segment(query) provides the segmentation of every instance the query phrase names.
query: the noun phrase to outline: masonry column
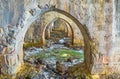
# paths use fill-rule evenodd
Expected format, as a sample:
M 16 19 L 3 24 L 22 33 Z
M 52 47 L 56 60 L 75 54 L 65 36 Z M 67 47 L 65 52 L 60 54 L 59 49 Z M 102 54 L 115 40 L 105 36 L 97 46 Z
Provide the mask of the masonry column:
M 47 28 L 45 32 L 46 32 L 45 35 L 47 36 L 45 36 L 48 40 L 50 37 L 51 26 L 47 27 Z
M 74 35 L 73 36 L 73 45 L 76 46 L 84 46 L 83 37 L 79 28 L 73 26 L 76 26 L 73 24 L 71 24 L 73 31 Z
M 5 48 L 4 46 L 1 52 L 1 72 L 5 74 L 13 75 L 16 74 L 16 71 L 17 73 L 20 68 L 18 68 L 22 65 L 23 61 L 23 54 L 21 57 L 20 54 L 16 53 L 15 54 L 15 50 L 11 50 L 8 54 L 9 46 L 5 46 Z M 22 52 L 21 53 L 22 55 Z M 22 59 L 22 60 L 21 61 L 21 59 Z

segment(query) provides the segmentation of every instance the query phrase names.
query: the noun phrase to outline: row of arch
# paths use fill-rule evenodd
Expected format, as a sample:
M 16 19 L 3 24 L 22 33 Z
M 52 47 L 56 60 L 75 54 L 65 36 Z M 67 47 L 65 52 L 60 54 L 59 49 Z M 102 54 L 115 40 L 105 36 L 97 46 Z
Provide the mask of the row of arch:
M 64 16 L 63 16 L 61 14 L 57 13 L 57 15 L 54 15 L 54 14 L 56 14 L 56 13 L 47 13 L 44 15 L 44 17 L 45 18 L 42 23 L 45 23 L 41 26 L 40 33 L 42 34 L 40 36 L 41 37 L 41 43 L 43 43 L 43 46 L 45 44 L 45 29 L 47 29 L 47 26 L 49 26 L 51 23 L 54 22 L 55 20 L 60 19 L 63 20 L 64 22 L 66 22 L 67 25 L 67 28 L 69 28 L 69 32 L 72 32 L 72 37 L 73 39 L 72 40 L 73 45 L 80 45 L 82 39 L 81 39 L 83 37 L 79 35 L 82 33 L 80 31 L 78 27 L 75 23 L 72 22 L 72 20 L 69 19 L 68 21 L 68 18 Z M 73 29 L 75 29 L 73 30 Z M 53 16 L 54 15 L 54 16 Z M 81 40 L 80 39 L 81 39 Z
M 30 20 L 31 21 L 26 20 L 22 23 L 27 23 L 25 24 L 19 24 L 21 25 L 25 25 L 21 27 L 23 27 L 19 32 L 16 38 L 17 41 L 15 42 L 14 49 L 14 54 L 18 56 L 14 56 L 14 60 L 15 58 L 17 63 L 13 62 L 15 61 L 10 61 L 14 63 L 10 64 L 9 68 L 6 68 L 7 70 L 9 69 L 9 72 L 14 73 L 12 69 L 14 69 L 14 71 L 17 71 L 18 67 L 23 63 L 23 46 L 25 35 L 28 29 L 32 23 L 36 20 L 37 20 L 37 18 L 44 16 L 43 25 L 42 24 L 40 31 L 41 29 L 41 33 L 40 34 L 42 35 L 40 40 L 43 42 L 44 45 L 45 39 L 45 30 L 48 25 L 54 20 L 57 18 L 59 18 L 67 22 L 72 30 L 72 31 L 74 35 L 73 34 L 74 41 L 72 42 L 77 43 L 80 41 L 77 35 L 80 35 L 76 33 L 78 33 L 78 29 L 82 34 L 84 42 L 84 58 L 83 65 L 79 68 L 83 67 L 83 70 L 84 68 L 86 73 L 86 71 L 90 73 L 93 66 L 94 61 L 93 54 L 91 46 L 91 40 L 92 42 L 90 35 L 89 37 L 89 33 L 87 27 L 82 25 L 77 19 L 70 14 L 62 10 L 55 8 L 51 8 L 47 10 L 42 13 L 38 12 L 39 14 L 36 19 L 36 16 L 32 16 L 32 14 L 30 18 L 29 16 Z M 12 57 L 11 60 L 13 60 Z
M 92 42 L 90 35 L 89 37 L 89 33 L 87 27 L 82 25 L 77 19 L 70 14 L 64 11 L 54 8 L 51 9 L 46 11 L 39 16 L 40 17 L 44 16 L 44 20 L 41 22 L 43 23 L 40 30 L 41 30 L 40 35 L 41 33 L 41 39 L 40 39 L 43 43 L 44 45 L 45 43 L 45 30 L 49 24 L 57 19 L 61 19 L 65 21 L 69 26 L 71 29 L 73 33 L 73 43 L 79 43 L 80 40 L 78 35 L 80 35 L 76 33 L 80 32 L 79 33 L 81 32 L 83 37 L 84 43 L 84 63 L 83 61 L 85 68 L 85 69 L 89 69 L 87 71 L 91 72 L 92 67 L 94 62 L 91 47 L 91 40 Z
M 51 23 L 51 24 L 47 26 L 46 33 L 47 33 L 46 36 L 48 38 L 50 38 L 50 32 L 52 32 L 52 30 L 55 26 L 54 27 L 54 22 L 55 22 L 58 21 L 63 21 L 60 23 L 64 23 L 63 27 L 64 25 L 64 31 L 67 32 L 67 36 L 70 37 L 74 38 L 73 37 L 73 31 L 69 24 L 69 23 L 64 20 L 60 18 L 56 18 L 55 21 Z M 52 23 L 53 23 L 53 24 L 52 25 Z M 57 27 L 58 27 L 58 26 L 57 25 Z M 72 44 L 73 44 L 73 43 L 72 42 Z

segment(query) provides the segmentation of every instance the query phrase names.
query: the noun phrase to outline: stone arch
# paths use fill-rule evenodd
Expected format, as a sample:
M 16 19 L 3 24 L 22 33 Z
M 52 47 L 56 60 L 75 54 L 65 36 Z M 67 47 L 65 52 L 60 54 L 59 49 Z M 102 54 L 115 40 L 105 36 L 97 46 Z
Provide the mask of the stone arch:
M 67 34 L 67 37 L 73 37 L 72 33 L 74 32 L 72 30 L 69 23 L 64 20 L 60 18 L 56 18 L 55 20 L 63 20 L 64 21 Z M 50 32 L 52 32 L 52 28 L 53 28 L 51 24 L 50 26 L 48 25 L 50 27 L 47 27 L 46 31 L 47 35 L 46 33 L 47 36 L 45 37 L 50 38 Z
M 50 12 L 47 13 L 46 12 L 44 16 L 43 14 L 44 18 L 44 19 L 42 23 L 43 23 L 40 30 L 40 35 L 41 39 L 40 40 L 42 45 L 45 45 L 45 30 L 50 23 L 54 21 L 55 21 L 55 19 L 59 18 L 63 20 L 68 23 L 71 28 L 74 35 L 73 36 L 73 45 L 75 46 L 79 46 L 81 44 L 81 40 L 79 39 L 81 39 L 80 32 L 81 34 L 80 30 L 77 25 L 73 22 L 72 23 L 72 19 L 71 21 L 70 19 L 66 17 L 61 15 L 62 14 L 57 13 L 57 15 L 55 15 L 56 13 L 55 11 L 55 14 Z M 54 16 L 53 17 L 53 15 L 54 15 Z M 69 21 L 70 21 L 70 22 L 69 23 Z M 73 31 L 73 29 L 74 29 L 74 30 Z
M 94 56 L 93 58 L 94 53 L 92 47 L 93 49 L 92 45 L 92 41 L 88 31 L 87 27 L 83 25 L 74 17 L 70 14 L 62 10 L 51 7 L 50 9 L 43 10 L 37 9 L 39 8 L 35 9 L 35 10 L 34 14 L 32 14 L 28 11 L 24 11 L 26 12 L 22 15 L 25 17 L 20 19 L 20 24 L 19 22 L 17 27 L 19 27 L 17 31 L 15 31 L 15 35 L 14 33 L 15 39 L 10 39 L 14 42 L 12 43 L 10 43 L 10 45 L 12 49 L 7 48 L 10 50 L 8 50 L 8 54 L 10 54 L 12 51 L 12 56 L 14 56 L 13 58 L 18 62 L 16 63 L 13 62 L 15 61 L 10 61 L 14 63 L 12 64 L 8 67 L 10 68 L 5 68 L 5 71 L 10 74 L 15 74 L 18 70 L 18 68 L 22 65 L 23 61 L 23 48 L 24 38 L 27 31 L 31 24 L 38 18 L 40 17 L 38 16 L 43 16 L 47 14 L 51 14 L 55 16 L 53 17 L 61 17 L 67 21 L 73 26 L 77 26 L 80 30 L 83 36 L 84 44 L 84 59 L 83 63 L 79 64 L 76 70 L 76 66 L 74 67 L 76 72 L 77 69 L 79 72 L 86 73 L 91 73 L 92 68 L 94 63 Z M 50 22 L 47 20 L 51 20 L 50 19 L 43 21 L 47 24 L 49 24 L 46 22 Z M 47 18 L 48 18 L 48 16 L 44 17 Z M 70 70 L 73 72 L 73 70 L 69 69 Z M 13 55 L 16 55 L 16 58 L 15 56 Z M 8 59 L 9 61 L 9 58 Z
M 81 31 L 77 30 L 74 31 L 73 27 L 69 24 L 70 23 L 65 20 L 61 18 L 56 17 L 58 18 L 53 18 L 53 20 L 52 21 L 47 24 L 49 25 L 46 25 L 42 30 L 41 28 L 41 33 L 44 34 L 39 37 L 43 37 L 41 39 L 41 44 L 42 42 L 44 46 L 45 42 L 45 30 L 43 29 L 48 28 L 46 27 L 50 25 L 48 24 L 50 24 L 58 19 L 60 19 L 64 21 L 66 21 L 64 22 L 68 24 L 67 29 L 71 32 L 72 32 L 72 45 L 77 44 L 73 42 L 77 39 L 75 39 L 75 34 L 76 34 Z M 70 30 L 71 30 L 72 31 L 70 31 Z M 50 33 L 49 32 L 49 34 L 50 34 Z M 79 38 L 79 40 L 80 40 L 80 39 Z
M 48 26 L 49 22 L 50 22 L 54 19 L 53 18 L 62 18 L 69 22 L 71 26 L 75 26 L 78 27 L 81 32 L 83 36 L 84 44 L 84 62 L 80 65 L 77 67 L 80 68 L 81 72 L 90 73 L 91 73 L 92 68 L 94 63 L 94 54 L 93 50 L 95 50 L 91 48 L 94 48 L 90 45 L 92 45 L 92 41 L 90 36 L 89 33 L 89 32 L 86 26 L 81 24 L 77 19 L 70 14 L 62 10 L 57 9 L 55 8 L 51 8 L 51 9 L 47 11 L 40 15 L 42 16 L 46 16 L 44 18 L 46 19 L 42 22 L 45 23 L 41 26 L 46 27 L 47 24 Z M 42 40 L 44 40 L 44 32 L 39 33 L 42 35 Z M 46 29 L 42 28 L 39 30 L 46 31 L 44 30 Z M 50 15 L 52 15 L 52 18 L 51 17 Z M 49 18 L 51 19 L 48 19 Z

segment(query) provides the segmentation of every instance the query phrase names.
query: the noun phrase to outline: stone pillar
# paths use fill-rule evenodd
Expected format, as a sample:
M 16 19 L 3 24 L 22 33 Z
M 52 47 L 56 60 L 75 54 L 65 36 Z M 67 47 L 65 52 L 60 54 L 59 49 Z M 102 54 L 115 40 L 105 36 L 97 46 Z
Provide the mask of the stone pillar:
M 3 55 L 2 56 L 2 62 L 3 60 L 2 65 L 2 69 L 3 73 L 8 74 L 15 74 L 16 73 L 18 69 L 17 70 L 18 66 L 19 62 L 18 64 L 18 58 L 17 54 L 5 54 Z
M 83 43 L 84 45 L 83 41 L 83 37 L 79 28 L 77 27 L 73 27 L 76 25 L 72 24 L 71 25 L 73 32 L 73 39 L 72 37 L 73 41 L 73 46 L 84 46 Z
M 45 34 L 46 36 L 45 35 L 46 39 L 49 39 L 50 37 L 51 26 L 49 26 L 47 30 L 46 28 L 46 32 Z
M 8 54 L 7 51 L 8 47 L 7 47 L 3 48 L 3 49 L 0 56 L 1 58 L 1 72 L 4 74 L 14 75 L 15 74 L 18 72 L 19 68 L 20 67 L 22 62 L 21 63 L 20 57 L 17 53 L 14 53 L 14 50 L 12 51 Z M 21 57 L 22 59 L 23 57 L 24 56 Z M 23 62 L 23 59 L 22 60 Z
M 81 32 L 80 33 L 79 29 L 74 29 L 73 27 L 74 31 L 77 31 L 75 32 L 74 32 L 73 41 L 73 45 L 76 46 L 84 46 L 83 38 Z
M 0 56 L 1 54 L 1 64 L 2 62 L 1 70 L 3 73 L 4 74 L 12 75 L 16 74 L 19 70 L 21 66 L 23 63 L 23 38 L 21 37 L 20 39 L 18 36 L 17 40 L 15 40 L 11 39 L 11 41 L 8 45 L 4 45 L 2 46 L 2 50 L 0 52 L 1 52 Z
M 40 31 L 40 45 L 43 46 L 46 44 L 45 39 L 44 31 L 42 34 Z
M 73 34 L 72 29 L 71 29 L 69 24 L 67 22 L 66 24 L 67 32 L 67 36 L 70 37 L 72 37 Z

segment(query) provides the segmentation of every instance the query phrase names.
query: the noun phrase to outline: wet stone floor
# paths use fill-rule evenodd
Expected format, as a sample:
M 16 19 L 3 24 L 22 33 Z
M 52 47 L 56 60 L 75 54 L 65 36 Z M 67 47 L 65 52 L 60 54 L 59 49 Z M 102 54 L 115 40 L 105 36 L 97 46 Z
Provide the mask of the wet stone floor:
M 68 76 L 65 74 L 68 67 L 72 66 L 83 61 L 83 50 L 79 49 L 80 50 L 75 50 L 71 48 L 69 48 L 65 46 L 62 44 L 54 44 L 52 45 L 48 48 L 44 47 L 46 48 L 37 48 L 33 47 L 26 50 L 25 51 L 25 56 L 24 58 L 25 62 L 33 65 L 37 71 L 38 72 L 34 75 L 30 77 L 33 79 L 68 79 Z

